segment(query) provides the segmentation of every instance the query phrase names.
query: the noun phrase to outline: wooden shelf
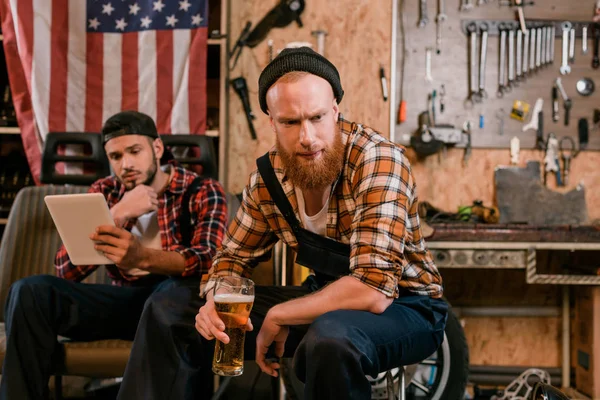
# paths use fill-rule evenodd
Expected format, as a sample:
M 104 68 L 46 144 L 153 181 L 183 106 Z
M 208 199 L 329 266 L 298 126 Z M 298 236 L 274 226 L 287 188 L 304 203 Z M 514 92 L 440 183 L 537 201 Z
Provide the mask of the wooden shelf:
M 8 218 L 0 218 L 0 226 L 2 225 L 6 225 L 8 221 Z
M 206 134 L 206 136 L 214 137 L 218 137 L 219 135 L 219 131 L 217 130 L 207 130 L 205 134 Z
M 225 39 L 227 38 L 209 38 L 207 42 L 210 45 L 219 45 L 225 43 Z
M 0 134 L 11 134 L 16 135 L 20 134 L 20 128 L 18 127 L 0 127 Z

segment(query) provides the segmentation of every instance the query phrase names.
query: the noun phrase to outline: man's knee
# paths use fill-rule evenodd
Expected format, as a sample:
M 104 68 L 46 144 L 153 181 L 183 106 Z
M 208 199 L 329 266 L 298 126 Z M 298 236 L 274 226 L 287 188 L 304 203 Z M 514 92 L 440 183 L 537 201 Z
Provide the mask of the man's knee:
M 306 367 L 313 368 L 336 368 L 340 362 L 347 362 L 353 359 L 357 360 L 361 358 L 360 353 L 352 341 L 352 337 L 349 326 L 343 323 L 344 315 L 343 310 L 326 313 L 314 320 L 304 337 L 299 346 L 294 357 L 294 369 L 297 376 L 300 380 L 305 381 Z
M 180 322 L 181 318 L 186 318 L 189 311 L 190 303 L 197 294 L 194 294 L 193 289 L 186 286 L 170 285 L 167 287 L 161 287 L 160 290 L 155 290 L 148 298 L 145 303 L 142 315 L 142 320 L 150 319 L 156 322 L 168 325 Z
M 43 296 L 48 292 L 52 290 L 58 278 L 50 275 L 35 275 L 18 280 L 12 284 L 9 290 L 6 307 L 7 311 L 11 307 L 23 304 L 31 306 L 36 297 Z

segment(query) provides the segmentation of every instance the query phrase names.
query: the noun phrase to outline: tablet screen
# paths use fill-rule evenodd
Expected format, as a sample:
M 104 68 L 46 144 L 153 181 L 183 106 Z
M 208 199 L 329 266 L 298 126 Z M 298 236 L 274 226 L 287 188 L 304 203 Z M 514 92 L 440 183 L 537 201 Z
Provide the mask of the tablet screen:
M 99 225 L 115 225 L 104 197 L 101 193 L 87 193 L 85 194 L 47 195 L 44 199 L 63 243 L 71 261 L 75 265 L 89 265 L 112 264 L 114 263 L 94 248 L 94 243 L 89 237 Z

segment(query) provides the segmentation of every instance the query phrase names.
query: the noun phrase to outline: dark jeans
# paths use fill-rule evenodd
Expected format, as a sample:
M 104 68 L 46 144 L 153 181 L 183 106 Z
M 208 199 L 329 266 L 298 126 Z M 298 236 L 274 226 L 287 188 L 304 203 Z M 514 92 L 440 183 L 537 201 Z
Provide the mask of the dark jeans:
M 0 387 L 0 399 L 44 399 L 49 397 L 48 388 L 49 377 L 54 373 L 63 356 L 62 346 L 57 341 L 58 335 L 79 341 L 88 341 L 104 339 L 119 339 L 130 340 L 134 338 L 137 327 L 145 302 L 156 293 L 183 285 L 189 285 L 198 291 L 199 279 L 167 279 L 142 287 L 121 287 L 109 285 L 77 283 L 46 274 L 24 278 L 11 285 L 5 308 L 5 316 L 7 343 Z
M 370 399 L 371 387 L 365 375 L 376 376 L 379 372 L 403 365 L 413 364 L 430 356 L 442 342 L 448 306 L 444 301 L 413 295 L 400 297 L 383 313 L 379 315 L 363 311 L 338 310 L 324 314 L 309 325 L 290 327 L 290 333 L 286 342 L 285 357 L 294 357 L 295 374 L 305 383 L 305 398 L 310 399 Z M 206 341 L 194 328 L 195 316 L 204 302 L 196 292 L 183 287 L 154 295 L 145 305 L 118 398 L 123 400 L 138 399 L 208 399 L 212 396 L 206 379 L 206 371 L 210 371 L 214 349 L 214 341 Z M 255 301 L 251 314 L 254 330 L 246 334 L 245 359 L 254 359 L 256 338 L 268 310 L 274 305 L 310 293 L 306 287 L 259 287 L 255 288 Z

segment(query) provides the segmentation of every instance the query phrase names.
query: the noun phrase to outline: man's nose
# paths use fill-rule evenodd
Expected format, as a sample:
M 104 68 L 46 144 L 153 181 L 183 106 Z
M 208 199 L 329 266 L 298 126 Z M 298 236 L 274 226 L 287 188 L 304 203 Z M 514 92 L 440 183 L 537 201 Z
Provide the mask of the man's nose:
M 303 147 L 307 148 L 311 147 L 315 140 L 315 132 L 314 128 L 310 122 L 306 120 L 307 121 L 302 121 L 301 125 L 300 134 L 300 143 Z

